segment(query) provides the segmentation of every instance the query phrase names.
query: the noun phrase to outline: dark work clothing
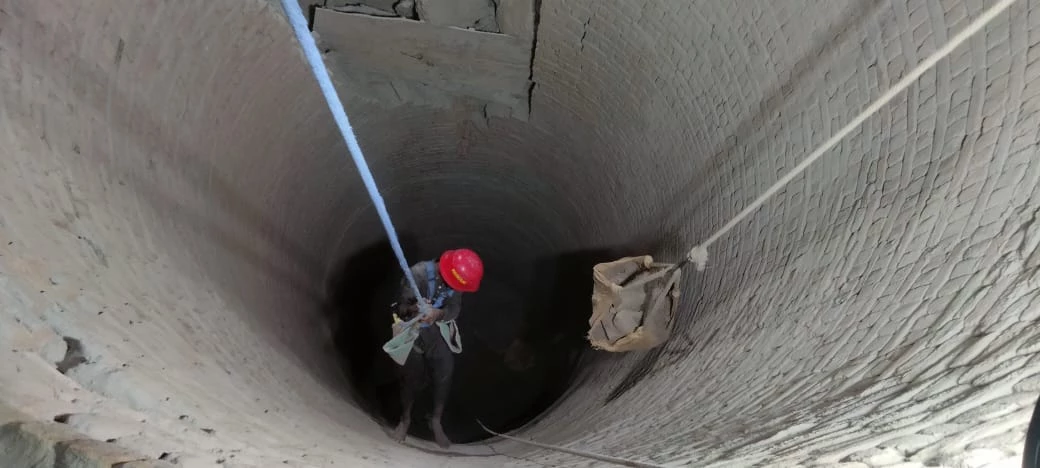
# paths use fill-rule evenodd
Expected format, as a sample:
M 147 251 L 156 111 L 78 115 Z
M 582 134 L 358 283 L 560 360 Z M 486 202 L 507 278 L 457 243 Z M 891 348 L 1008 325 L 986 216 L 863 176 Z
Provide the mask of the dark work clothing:
M 426 299 L 428 295 L 427 263 L 433 263 L 435 276 L 435 296 L 449 287 L 441 280 L 436 262 L 419 262 L 411 268 L 418 287 Z M 418 313 L 418 306 L 414 298 L 414 294 L 407 282 L 406 278 L 402 278 L 400 288 L 397 314 L 403 320 L 409 320 Z M 433 325 L 420 328 L 420 338 L 416 340 L 415 349 L 424 354 L 434 344 L 439 342 L 443 344 L 443 339 L 437 326 Z M 462 293 L 454 292 L 451 296 L 446 298 L 440 308 L 445 312 L 439 321 L 448 321 L 456 319 L 459 315 L 461 310 L 461 299 Z
M 404 365 L 400 367 L 402 382 L 402 399 L 412 400 L 428 381 L 432 387 L 435 406 L 443 406 L 447 400 L 454 368 L 454 356 L 446 343 L 434 327 L 424 330 L 434 330 L 427 334 L 422 332 Z M 417 348 L 424 347 L 421 354 Z
M 425 327 L 419 329 L 419 336 L 416 340 L 411 353 L 426 354 L 435 350 L 438 346 L 443 345 L 447 350 L 447 344 L 441 334 L 440 329 L 436 326 Z M 450 355 L 450 348 L 448 350 Z
M 454 356 L 436 324 L 419 329 L 419 335 L 404 365 L 399 367 L 402 383 L 401 398 L 407 412 L 410 408 L 411 403 L 428 378 L 433 390 L 435 416 L 439 418 L 447 400 L 454 368 Z M 418 287 L 425 300 L 429 294 L 428 287 L 427 264 L 432 263 L 435 277 L 434 297 L 450 290 L 440 277 L 437 262 L 420 262 L 410 268 Z M 420 312 L 412 290 L 406 279 L 401 278 L 400 293 L 396 312 L 401 319 L 407 321 Z M 444 313 L 439 321 L 449 321 L 457 318 L 461 310 L 461 292 L 453 292 L 451 296 L 445 298 L 440 308 Z

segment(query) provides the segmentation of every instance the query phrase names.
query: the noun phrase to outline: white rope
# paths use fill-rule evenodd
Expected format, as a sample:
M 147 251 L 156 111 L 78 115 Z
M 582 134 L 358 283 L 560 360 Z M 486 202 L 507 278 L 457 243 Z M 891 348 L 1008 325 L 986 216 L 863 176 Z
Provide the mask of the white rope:
M 636 468 L 666 468 L 662 465 L 654 464 L 604 455 L 543 443 L 515 437 L 495 432 L 486 427 L 483 423 L 478 420 L 476 421 L 487 433 L 524 444 L 547 449 L 613 464 L 621 466 L 626 466 Z
M 782 177 L 760 196 L 746 207 L 725 225 L 700 244 L 693 247 L 687 255 L 687 260 L 695 265 L 698 271 L 704 271 L 708 260 L 708 247 L 756 210 L 788 184 L 792 180 L 803 172 L 846 136 L 854 130 L 886 104 L 909 87 L 917 79 L 950 53 L 1014 3 L 1017 0 L 1000 0 L 955 36 L 945 45 L 933 53 L 864 110 L 856 117 L 821 145 L 793 169 Z

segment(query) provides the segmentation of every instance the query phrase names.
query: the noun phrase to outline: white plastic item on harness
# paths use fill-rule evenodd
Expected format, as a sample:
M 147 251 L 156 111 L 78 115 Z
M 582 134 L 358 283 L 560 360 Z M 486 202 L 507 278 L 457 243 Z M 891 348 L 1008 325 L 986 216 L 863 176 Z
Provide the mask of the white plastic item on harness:
M 613 270 L 625 270 L 635 258 L 644 263 L 643 269 L 649 271 L 650 256 L 628 258 L 596 265 L 593 269 L 594 279 L 593 310 L 590 319 L 589 340 L 594 348 L 618 352 L 647 349 L 664 343 L 660 336 L 668 337 L 668 332 L 650 328 L 667 316 L 669 325 L 679 299 L 678 288 L 647 288 L 645 282 L 623 279 L 619 281 Z M 678 273 L 686 263 L 693 263 L 698 271 L 704 271 L 709 258 L 708 247 L 749 216 L 887 103 L 904 91 L 922 75 L 997 16 L 1012 5 L 1016 0 L 1000 0 L 917 66 L 837 132 L 828 139 L 706 240 L 690 249 L 685 259 L 677 264 L 657 264 L 656 268 Z M 661 304 L 672 303 L 669 314 L 662 314 Z M 628 333 L 618 337 L 617 332 Z M 646 325 L 634 326 L 635 322 Z
M 395 323 L 393 326 L 393 337 L 384 344 L 382 348 L 391 358 L 397 364 L 403 366 L 410 354 L 419 333 L 417 322 L 413 322 L 404 323 Z
M 405 364 L 419 335 L 419 329 L 418 322 L 397 322 L 392 325 L 393 337 L 383 345 L 383 350 L 399 365 Z M 440 321 L 436 323 L 440 334 L 454 354 L 462 353 L 461 335 L 454 319 L 449 321 Z

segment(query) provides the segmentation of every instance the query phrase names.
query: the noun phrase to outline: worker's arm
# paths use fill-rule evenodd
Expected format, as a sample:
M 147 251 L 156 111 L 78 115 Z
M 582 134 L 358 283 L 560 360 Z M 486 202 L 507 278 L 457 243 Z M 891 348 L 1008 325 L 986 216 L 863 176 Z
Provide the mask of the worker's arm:
M 430 314 L 423 318 L 422 321 L 429 324 L 440 321 L 449 321 L 454 320 L 459 316 L 461 309 L 461 295 L 459 292 L 444 300 L 441 308 L 437 309 L 432 309 Z
M 462 294 L 457 292 L 445 300 L 442 306 L 443 315 L 438 319 L 441 321 L 449 321 L 457 319 L 461 311 Z
M 404 320 L 409 320 L 419 313 L 418 303 L 412 290 L 406 278 L 401 278 L 400 295 L 398 301 L 398 317 Z M 433 311 L 424 322 L 429 323 L 436 321 L 447 321 L 454 320 L 459 316 L 461 309 L 461 293 L 455 293 L 444 301 L 441 308 Z M 427 283 L 425 263 L 420 262 L 413 266 L 411 270 L 417 284 L 422 289 Z

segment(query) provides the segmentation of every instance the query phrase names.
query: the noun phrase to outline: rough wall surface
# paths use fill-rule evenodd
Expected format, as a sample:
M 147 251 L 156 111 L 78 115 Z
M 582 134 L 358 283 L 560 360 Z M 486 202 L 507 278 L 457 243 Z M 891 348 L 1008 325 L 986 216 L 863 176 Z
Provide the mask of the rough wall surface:
M 343 378 L 330 355 L 320 304 L 327 263 L 381 237 L 331 120 L 277 9 L 265 2 L 202 1 L 88 5 L 67 1 L 0 0 L 0 344 L 14 352 L 0 362 L 0 399 L 41 421 L 65 414 L 77 431 L 156 457 L 229 466 L 587 466 L 570 457 L 497 443 L 498 457 L 446 457 L 429 449 L 391 444 L 376 423 L 342 396 Z M 707 273 L 684 275 L 685 305 L 673 341 L 656 352 L 619 356 L 590 355 L 570 394 L 523 434 L 540 440 L 672 465 L 975 466 L 1017 456 L 1031 405 L 1040 389 L 1038 177 L 1040 1 L 1021 1 L 875 117 L 716 247 Z M 544 0 L 541 6 L 530 122 L 495 118 L 476 126 L 469 112 L 400 107 L 389 113 L 356 102 L 349 111 L 396 219 L 426 253 L 465 241 L 501 260 L 597 249 L 640 248 L 670 259 L 716 228 L 986 6 L 977 0 L 719 2 Z M 520 261 L 515 280 L 532 282 Z

